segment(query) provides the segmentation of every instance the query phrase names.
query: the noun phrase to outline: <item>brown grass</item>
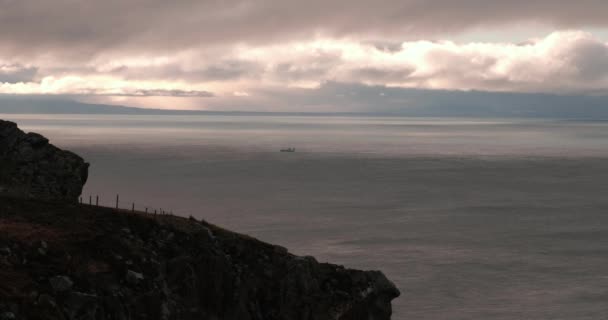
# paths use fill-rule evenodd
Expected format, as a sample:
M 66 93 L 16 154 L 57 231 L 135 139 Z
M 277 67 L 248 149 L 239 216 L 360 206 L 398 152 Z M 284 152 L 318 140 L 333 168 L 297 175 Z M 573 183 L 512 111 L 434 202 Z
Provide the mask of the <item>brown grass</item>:
M 31 245 L 42 239 L 46 241 L 55 242 L 59 241 L 65 237 L 66 233 L 58 229 L 51 227 L 33 223 L 29 223 L 6 219 L 0 219 L 0 234 L 23 243 L 26 243 Z

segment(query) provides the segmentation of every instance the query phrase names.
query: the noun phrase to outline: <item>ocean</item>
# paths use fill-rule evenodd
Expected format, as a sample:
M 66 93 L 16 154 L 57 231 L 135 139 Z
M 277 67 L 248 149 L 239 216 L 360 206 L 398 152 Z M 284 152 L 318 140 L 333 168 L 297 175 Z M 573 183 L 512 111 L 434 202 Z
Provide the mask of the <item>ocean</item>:
M 191 216 L 286 247 L 295 254 L 315 256 L 319 261 L 341 264 L 353 268 L 382 270 L 403 292 L 394 302 L 394 319 L 604 319 L 608 311 L 608 122 L 535 119 L 485 119 L 312 116 L 261 116 L 207 115 L 195 116 L 94 115 L 0 115 L 2 119 L 16 121 L 22 129 L 42 133 L 58 146 L 76 152 L 91 163 L 90 176 L 83 195 L 85 200 L 99 196 L 102 204 L 112 206 L 118 193 L 122 207 L 172 212 L 178 215 Z M 294 153 L 279 153 L 279 149 L 295 147 Z

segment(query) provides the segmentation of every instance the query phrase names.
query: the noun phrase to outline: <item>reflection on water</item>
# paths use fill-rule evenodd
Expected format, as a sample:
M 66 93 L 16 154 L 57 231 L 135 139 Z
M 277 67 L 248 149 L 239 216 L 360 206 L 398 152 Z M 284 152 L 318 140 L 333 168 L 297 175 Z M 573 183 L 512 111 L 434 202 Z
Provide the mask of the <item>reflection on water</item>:
M 136 144 L 141 147 L 154 147 L 158 145 L 182 146 L 215 146 L 225 148 L 237 148 L 243 151 L 273 152 L 286 145 L 297 146 L 300 151 L 318 154 L 339 153 L 386 156 L 443 155 L 534 155 L 587 156 L 608 154 L 608 122 L 499 119 L 463 119 L 376 117 L 302 117 L 270 116 L 148 116 L 112 115 L 4 115 L 5 118 L 16 120 L 27 129 L 34 129 L 52 136 L 61 143 L 78 144 Z
M 189 214 L 288 247 L 291 251 L 358 268 L 383 269 L 404 293 L 395 303 L 395 319 L 602 319 L 608 311 L 608 198 L 604 196 L 608 188 L 608 123 L 572 121 L 378 118 L 351 117 L 117 116 L 37 116 L 6 115 L 1 117 L 16 121 L 25 129 L 40 132 L 62 147 L 76 151 L 92 163 L 91 176 L 84 194 L 99 194 L 109 204 L 117 192 L 128 201 L 169 209 L 181 214 Z M 297 147 L 297 153 L 278 153 L 282 147 Z

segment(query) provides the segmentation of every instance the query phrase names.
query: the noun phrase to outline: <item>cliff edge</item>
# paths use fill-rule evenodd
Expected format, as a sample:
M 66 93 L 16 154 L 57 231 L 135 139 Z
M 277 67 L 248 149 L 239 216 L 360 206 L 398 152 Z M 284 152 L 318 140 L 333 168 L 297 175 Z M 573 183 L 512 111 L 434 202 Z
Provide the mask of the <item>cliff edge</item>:
M 312 257 L 301 257 L 290 254 L 285 248 L 268 244 L 244 235 L 231 232 L 202 221 L 171 216 L 156 216 L 77 204 L 66 204 L 0 197 L 0 319 L 79 319 L 83 320 L 106 319 L 175 319 L 270 320 L 275 319 L 308 320 L 382 320 L 391 318 L 391 300 L 400 295 L 395 286 L 379 271 L 359 271 L 317 261 Z
M 13 123 L 0 121 L 0 249 L 0 320 L 105 320 L 190 320 L 385 320 L 391 317 L 391 301 L 399 295 L 397 288 L 380 271 L 358 271 L 327 263 L 319 263 L 312 257 L 300 257 L 289 253 L 286 249 L 217 227 L 204 221 L 164 215 L 155 215 L 80 204 L 76 202 L 87 176 L 88 164 L 76 155 L 50 145 L 47 139 L 37 134 L 25 134 Z
M 0 195 L 4 195 L 23 198 L 68 201 L 76 202 L 88 177 L 88 164 L 79 156 L 71 152 L 62 150 L 50 144 L 47 138 L 35 133 L 26 133 L 19 129 L 15 123 L 7 121 L 0 120 Z

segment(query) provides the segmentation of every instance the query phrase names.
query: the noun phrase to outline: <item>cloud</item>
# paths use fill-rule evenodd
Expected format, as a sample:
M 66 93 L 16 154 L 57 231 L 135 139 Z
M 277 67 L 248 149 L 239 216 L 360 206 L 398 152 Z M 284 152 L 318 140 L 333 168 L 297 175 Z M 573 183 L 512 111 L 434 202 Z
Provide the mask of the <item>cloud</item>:
M 598 27 L 608 27 L 608 20 L 604 18 L 608 9 L 608 2 L 601 0 L 522 0 L 500 1 L 478 0 L 385 0 L 380 3 L 370 0 L 301 1 L 297 0 L 227 0 L 223 1 L 197 0 L 166 1 L 162 0 L 109 0 L 103 1 L 69 0 L 40 1 L 36 0 L 0 0 L 0 46 L 4 51 L 28 56 L 45 55 L 65 55 L 82 58 L 109 52 L 138 53 L 161 52 L 246 43 L 252 45 L 264 45 L 293 40 L 301 41 L 310 39 L 318 35 L 331 38 L 351 37 L 360 40 L 395 40 L 399 41 L 450 35 L 473 29 L 506 26 L 527 23 L 546 25 L 556 29 Z
M 358 80 L 363 79 L 370 82 L 378 82 L 385 83 L 389 82 L 398 83 L 407 80 L 412 74 L 416 70 L 412 67 L 401 67 L 390 68 L 368 67 L 364 67 L 359 69 L 354 68 L 350 73 L 351 78 L 354 80 Z
M 146 97 L 150 96 L 153 97 L 214 97 L 213 93 L 207 91 L 187 90 L 171 89 L 173 90 L 155 89 L 146 90 L 144 89 L 137 89 L 135 90 L 128 90 L 123 93 L 119 94 L 113 94 L 111 93 L 107 95 L 119 96 L 123 96 Z
M 308 78 L 300 77 L 299 81 L 316 81 L 317 85 L 325 81 L 356 82 L 373 85 L 438 89 L 541 92 L 584 92 L 608 89 L 608 45 L 588 33 L 575 31 L 553 33 L 544 38 L 534 40 L 525 44 L 499 43 L 470 43 L 460 44 L 448 41 L 433 42 L 427 41 L 404 42 L 399 49 L 388 51 L 362 43 L 344 41 L 324 42 L 312 42 L 285 53 L 283 47 L 275 52 L 271 50 L 265 52 L 270 62 L 272 57 L 294 57 L 296 65 L 307 66 L 298 62 L 302 52 L 332 51 L 338 58 L 333 63 L 324 65 Z M 315 65 L 308 56 L 305 60 L 308 64 Z
M 94 75 L 92 76 L 67 76 L 61 77 L 47 76 L 43 78 L 38 82 L 0 83 L 0 94 L 43 95 L 61 95 L 94 96 L 137 97 L 186 97 L 190 98 L 195 97 L 214 97 L 213 93 L 203 89 L 199 89 L 189 84 L 176 82 L 134 81 L 127 81 L 109 76 L 104 76 Z
M 259 64 L 242 60 L 224 60 L 208 59 L 204 61 L 196 62 L 192 62 L 188 59 L 183 59 L 184 55 L 177 55 L 173 58 L 160 63 L 147 64 L 139 62 L 135 63 L 127 61 L 120 63 L 113 62 L 111 65 L 100 65 L 95 68 L 95 72 L 107 72 L 124 78 L 130 80 L 153 79 L 168 80 L 184 80 L 192 82 L 201 81 L 231 81 L 246 77 L 253 78 L 262 71 Z
M 38 69 L 33 67 L 28 67 L 18 64 L 0 64 L 0 83 L 11 83 L 28 82 L 33 80 L 37 73 Z
M 608 1 L 602 0 L 386 0 L 381 2 L 369 0 L 298 1 L 294 0 L 178 0 L 110 0 L 100 1 L 78 0 L 0 0 L 0 94 L 69 95 L 125 103 L 168 103 L 196 108 L 234 107 L 279 108 L 302 96 L 302 108 L 355 104 L 349 92 L 332 93 L 332 83 L 350 83 L 358 86 L 387 88 L 369 95 L 375 98 L 397 99 L 388 89 L 411 88 L 444 90 L 594 94 L 608 94 L 608 44 L 592 34 L 577 30 L 608 27 Z M 522 42 L 494 37 L 493 41 L 475 42 L 467 40 L 466 33 L 480 31 L 495 35 L 511 28 L 523 28 L 530 32 L 549 30 L 547 36 Z M 325 92 L 321 95 L 303 94 L 311 92 Z
M 256 105 L 263 105 L 264 96 L 269 89 L 286 88 L 318 88 L 329 82 L 354 83 L 371 86 L 449 90 L 469 90 L 523 92 L 608 94 L 608 44 L 588 33 L 580 31 L 562 31 L 521 43 L 496 42 L 410 41 L 385 44 L 352 39 L 318 38 L 302 41 L 290 41 L 265 45 L 238 44 L 221 50 L 193 49 L 164 53 L 95 55 L 84 61 L 73 61 L 67 57 L 62 58 L 21 60 L 17 57 L 6 63 L 0 55 L 0 93 L 17 94 L 55 94 L 130 97 L 156 96 L 160 97 L 193 98 L 215 97 L 219 99 L 229 99 L 239 96 L 234 92 L 247 92 L 247 101 Z

